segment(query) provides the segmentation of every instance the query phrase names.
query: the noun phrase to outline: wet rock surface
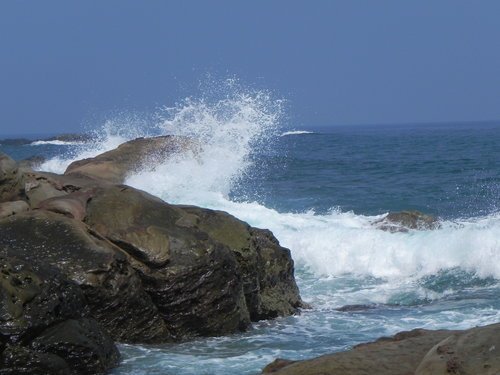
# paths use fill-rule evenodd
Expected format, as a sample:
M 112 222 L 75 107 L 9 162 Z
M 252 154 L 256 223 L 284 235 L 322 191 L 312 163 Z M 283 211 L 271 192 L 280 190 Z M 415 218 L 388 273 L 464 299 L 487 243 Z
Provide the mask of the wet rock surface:
M 0 374 L 103 374 L 117 363 L 119 356 L 117 349 L 109 335 L 98 324 L 95 320 L 87 316 L 88 312 L 83 294 L 79 287 L 59 273 L 57 269 L 43 264 L 29 264 L 24 260 L 8 254 L 4 245 L 0 245 L 2 251 L 0 258 Z
M 440 226 L 439 219 L 433 216 L 425 214 L 418 211 L 403 211 L 401 212 L 393 212 L 388 214 L 383 218 L 373 223 L 376 228 L 386 231 L 393 232 L 406 232 L 409 230 L 427 230 L 438 229 Z
M 401 332 L 392 337 L 382 338 L 372 343 L 358 345 L 348 351 L 331 354 L 309 360 L 299 361 L 291 361 L 278 359 L 263 369 L 263 374 L 290 375 L 323 375 L 327 374 L 360 375 L 406 375 L 410 374 L 423 375 L 443 375 L 448 374 L 481 375 L 497 374 L 500 369 L 500 324 L 495 324 L 462 331 L 438 330 L 434 331 L 419 329 L 407 332 Z

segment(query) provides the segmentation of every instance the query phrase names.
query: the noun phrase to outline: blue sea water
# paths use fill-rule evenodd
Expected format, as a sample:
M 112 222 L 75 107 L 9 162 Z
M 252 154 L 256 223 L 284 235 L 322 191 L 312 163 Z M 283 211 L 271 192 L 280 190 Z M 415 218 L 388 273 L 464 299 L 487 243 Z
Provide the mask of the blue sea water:
M 227 211 L 255 226 L 271 229 L 283 245 L 290 248 L 296 265 L 296 278 L 303 298 L 314 307 L 295 316 L 257 323 L 247 332 L 224 337 L 202 338 L 186 343 L 151 346 L 121 345 L 122 363 L 112 374 L 258 374 L 261 368 L 277 357 L 299 359 L 347 349 L 353 345 L 412 328 L 466 328 L 500 321 L 500 206 L 500 122 L 351 126 L 293 129 L 277 125 L 273 114 L 256 101 L 223 103 L 224 115 L 220 116 L 221 108 L 207 107 L 198 103 L 189 103 L 163 119 L 154 134 L 180 134 L 197 138 L 204 147 L 195 154 L 175 155 L 159 165 L 145 165 L 142 170 L 131 172 L 126 183 L 155 194 L 172 203 L 194 204 Z M 110 131 L 109 127 L 93 144 L 74 145 L 48 144 L 13 146 L 0 146 L 0 150 L 18 159 L 42 154 L 48 159 L 39 169 L 61 172 L 71 160 L 98 154 L 142 133 L 135 128 L 131 131 Z M 436 215 L 442 220 L 440 229 L 391 233 L 374 228 L 373 223 L 388 212 L 410 209 Z M 373 308 L 349 312 L 337 311 L 340 306 L 365 303 Z

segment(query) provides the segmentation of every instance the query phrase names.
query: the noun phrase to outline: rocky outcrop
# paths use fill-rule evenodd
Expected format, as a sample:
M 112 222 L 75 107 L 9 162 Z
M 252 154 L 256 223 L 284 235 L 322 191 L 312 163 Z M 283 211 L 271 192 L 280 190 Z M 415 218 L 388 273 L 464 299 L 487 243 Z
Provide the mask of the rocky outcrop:
M 184 340 L 199 336 L 217 336 L 244 330 L 254 321 L 293 314 L 303 306 L 293 275 L 293 263 L 288 249 L 283 248 L 269 231 L 252 227 L 226 213 L 197 207 L 171 205 L 142 191 L 115 183 L 124 179 L 128 171 L 153 158 L 176 152 L 189 144 L 188 140 L 169 137 L 160 137 L 156 139 L 138 139 L 95 158 L 75 163 L 62 175 L 39 172 L 18 165 L 5 155 L 2 167 L 5 192 L 0 205 L 0 233 L 0 256 L 15 257 L 30 265 L 51 267 L 79 288 L 84 297 L 89 319 L 94 319 L 117 341 L 135 343 L 156 343 Z
M 373 225 L 377 228 L 385 231 L 394 232 L 406 232 L 409 230 L 427 230 L 438 229 L 440 226 L 439 221 L 436 217 L 422 213 L 418 211 L 403 211 L 399 212 L 393 212 L 388 214 L 383 218 L 374 222 Z
M 408 332 L 402 332 L 392 337 L 380 339 L 372 343 L 358 345 L 349 351 L 337 353 L 303 361 L 291 361 L 279 359 L 264 368 L 262 374 L 291 375 L 320 375 L 329 374 L 358 375 L 405 375 L 409 374 L 424 375 L 456 374 L 467 375 L 483 375 L 496 374 L 500 369 L 500 323 L 461 331 L 438 330 L 434 331 L 418 329 Z
M 97 180 L 106 181 L 117 184 L 123 183 L 127 175 L 135 171 L 146 163 L 153 166 L 157 162 L 165 160 L 166 157 L 185 149 L 193 146 L 193 142 L 185 138 L 172 136 L 162 136 L 153 138 L 140 138 L 124 143 L 117 148 L 99 155 L 95 157 L 74 162 L 68 166 L 65 175 L 77 174 L 89 177 Z
M 89 317 L 84 297 L 80 288 L 61 274 L 58 270 L 47 265 L 29 263 L 17 257 L 2 244 L 0 258 L 0 374 L 34 374 L 41 375 L 62 374 L 67 375 L 104 373 L 118 362 L 119 354 L 110 336 L 98 324 L 95 320 Z

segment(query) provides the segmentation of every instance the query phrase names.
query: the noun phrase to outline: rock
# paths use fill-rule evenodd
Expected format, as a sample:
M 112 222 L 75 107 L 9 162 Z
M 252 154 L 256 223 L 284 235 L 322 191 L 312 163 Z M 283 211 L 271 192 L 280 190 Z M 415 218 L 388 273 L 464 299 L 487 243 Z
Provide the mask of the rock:
M 438 343 L 427 353 L 416 370 L 415 375 L 438 375 L 442 374 L 481 375 L 498 374 L 500 371 L 500 324 L 495 324 L 487 326 L 475 328 L 454 334 Z
M 38 208 L 40 207 L 40 203 L 48 199 L 56 197 L 61 197 L 69 193 L 63 189 L 65 188 L 56 180 L 47 175 L 41 173 L 30 171 L 24 171 L 21 176 L 21 184 L 22 194 L 27 200 L 32 209 Z
M 85 299 L 79 287 L 70 281 L 56 269 L 40 262 L 36 265 L 32 265 L 8 253 L 4 245 L 0 245 L 0 313 L 0 374 L 66 374 L 70 375 L 103 373 L 117 364 L 119 356 L 117 349 L 108 334 L 100 328 L 96 321 L 86 316 Z
M 0 141 L 0 145 L 19 146 L 29 144 L 33 141 L 32 140 L 24 138 L 8 138 L 6 139 L 1 139 Z
M 382 230 L 392 232 L 406 232 L 411 229 L 420 230 L 427 230 L 438 229 L 440 226 L 438 219 L 433 216 L 424 214 L 418 211 L 404 211 L 400 212 L 388 213 L 384 218 L 374 222 L 374 226 Z
M 252 321 L 274 318 L 278 316 L 286 316 L 296 313 L 299 307 L 307 307 L 301 300 L 294 276 L 294 265 L 289 250 L 280 246 L 277 240 L 270 231 L 251 227 L 246 223 L 222 211 L 215 211 L 192 206 L 178 206 L 188 213 L 188 217 L 193 226 L 204 231 L 213 239 L 229 247 L 233 252 L 239 264 L 244 282 L 245 297 Z
M 19 179 L 18 174 L 18 167 L 16 162 L 8 156 L 0 152 L 0 202 L 3 202 L 11 200 L 16 199 L 17 195 L 16 187 L 18 184 Z
M 356 312 L 370 310 L 374 309 L 377 307 L 375 305 L 357 304 L 353 305 L 346 305 L 336 309 L 334 309 L 340 312 Z
M 28 204 L 24 201 L 18 200 L 20 201 L 15 201 L 0 203 L 0 219 L 6 217 L 18 214 L 24 212 L 29 211 L 30 208 Z
M 0 220 L 0 256 L 15 256 L 34 266 L 43 262 L 54 267 L 80 287 L 86 298 L 91 316 L 107 329 L 116 340 L 127 342 L 160 342 L 172 340 L 171 335 L 151 298 L 144 289 L 140 279 L 127 261 L 127 256 L 124 252 L 93 232 L 84 223 L 50 212 L 39 210 L 13 216 Z
M 81 221 L 85 218 L 87 202 L 92 198 L 92 191 L 85 191 L 83 192 L 77 191 L 66 195 L 58 196 L 46 199 L 42 201 L 38 204 L 38 208 L 62 214 L 64 215 Z M 1 213 L 1 206 L 0 211 Z
M 331 374 L 354 375 L 404 375 L 413 374 L 424 356 L 436 343 L 450 336 L 454 331 L 441 330 L 437 331 L 419 330 L 414 330 L 409 332 L 404 332 L 389 338 L 383 338 L 372 343 L 359 345 L 348 351 L 331 354 L 309 360 L 299 361 L 283 366 L 267 367 L 263 374 L 270 373 L 278 375 L 320 375 Z
M 162 136 L 151 138 L 139 138 L 122 144 L 117 148 L 99 155 L 95 157 L 74 162 L 68 166 L 65 174 L 80 174 L 98 180 L 104 180 L 116 184 L 123 183 L 127 175 L 135 171 L 144 164 L 153 165 L 164 160 L 169 156 L 184 149 L 194 144 L 186 138 L 175 136 Z
M 250 321 L 244 297 L 240 270 L 231 250 L 221 244 L 214 241 L 204 232 L 194 227 L 190 228 L 178 224 L 186 214 L 181 209 L 167 204 L 157 198 L 133 188 L 116 186 L 99 190 L 88 204 L 86 222 L 89 226 L 126 251 L 136 261 L 131 263 L 140 275 L 145 288 L 150 295 L 164 318 L 169 329 L 176 339 L 184 339 L 196 336 L 208 336 L 221 335 L 246 329 Z

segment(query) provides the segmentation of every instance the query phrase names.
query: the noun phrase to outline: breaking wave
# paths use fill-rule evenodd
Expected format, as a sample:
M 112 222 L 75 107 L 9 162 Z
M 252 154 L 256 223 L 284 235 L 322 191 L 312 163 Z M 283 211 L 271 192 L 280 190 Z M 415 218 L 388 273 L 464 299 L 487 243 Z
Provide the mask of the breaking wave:
M 229 92 L 219 99 L 189 98 L 172 107 L 158 110 L 155 122 L 145 127 L 131 125 L 122 120 L 107 122 L 94 144 L 80 147 L 69 157 L 52 159 L 43 164 L 41 169 L 61 173 L 71 161 L 92 156 L 116 147 L 125 141 L 141 136 L 168 134 L 187 136 L 197 140 L 201 147 L 171 157 L 160 164 L 145 165 L 142 171 L 129 176 L 126 183 L 154 194 L 171 203 L 192 204 L 226 211 L 255 226 L 271 229 L 284 247 L 290 248 L 298 269 L 309 272 L 319 279 L 352 275 L 384 279 L 393 285 L 410 280 L 420 280 L 447 270 L 457 270 L 483 278 L 500 278 L 500 215 L 495 215 L 442 223 L 441 229 L 400 233 L 388 233 L 372 227 L 372 222 L 380 218 L 333 210 L 323 216 L 310 211 L 300 213 L 280 212 L 255 201 L 231 200 L 231 192 L 243 181 L 251 184 L 251 179 L 244 179 L 251 171 L 260 168 L 254 156 L 273 146 L 273 140 L 283 134 L 280 128 L 283 112 L 283 101 L 275 99 L 271 93 L 264 91 L 248 91 L 232 86 Z

